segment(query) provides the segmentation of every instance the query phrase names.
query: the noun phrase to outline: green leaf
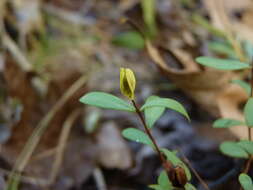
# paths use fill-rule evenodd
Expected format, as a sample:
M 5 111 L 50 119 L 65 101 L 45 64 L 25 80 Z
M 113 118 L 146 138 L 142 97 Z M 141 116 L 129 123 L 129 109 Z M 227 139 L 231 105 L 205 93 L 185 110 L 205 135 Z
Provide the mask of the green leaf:
M 166 172 L 164 171 L 162 171 L 159 176 L 158 179 L 158 184 L 165 190 L 169 190 L 173 188 L 173 187 L 170 181 Z
M 144 110 L 145 118 L 147 125 L 150 128 L 152 128 L 156 121 L 160 118 L 163 113 L 164 113 L 165 109 L 164 107 L 149 107 Z M 147 104 L 148 102 L 156 99 L 160 97 L 154 96 L 150 96 L 146 101 Z
M 188 183 L 186 183 L 185 187 L 184 185 L 185 190 L 197 190 L 192 184 Z
M 163 187 L 161 187 L 161 186 L 157 184 L 152 184 L 154 185 L 149 185 L 149 187 L 155 190 L 165 190 L 167 189 L 163 189 Z M 172 190 L 173 189 L 169 189 L 167 190 Z
M 246 123 L 248 127 L 253 127 L 253 98 L 251 98 L 253 97 L 249 98 L 244 108 L 244 115 Z
M 145 45 L 145 42 L 143 38 L 140 33 L 133 31 L 128 31 L 115 36 L 112 40 L 112 43 L 118 46 L 124 47 L 132 49 L 143 49 Z
M 240 173 L 239 180 L 239 181 L 244 190 L 251 190 L 253 189 L 253 185 L 252 180 L 247 174 L 243 173 L 241 175 Z
M 232 119 L 219 119 L 215 121 L 213 125 L 214 128 L 227 128 L 235 126 L 245 125 L 245 124 L 244 122 Z
M 248 158 L 249 156 L 247 152 L 240 146 L 236 143 L 235 142 L 231 142 L 227 141 L 229 142 L 223 142 L 220 146 L 220 148 L 221 152 L 225 154 L 226 155 L 237 158 Z
M 146 134 L 142 131 L 135 128 L 127 128 L 122 131 L 122 135 L 127 139 L 140 143 L 152 146 L 153 148 L 153 144 L 152 142 L 149 138 L 147 134 Z
M 165 155 L 168 161 L 169 160 L 173 165 L 174 166 L 180 166 L 184 169 L 188 180 L 191 180 L 191 174 L 189 169 L 188 168 L 181 159 L 178 158 L 175 152 L 170 151 L 167 149 L 161 149 L 161 150 Z
M 162 171 L 159 176 L 158 179 L 158 184 L 149 185 L 150 188 L 157 190 L 172 190 L 174 189 L 170 181 L 166 172 L 164 171 Z
M 247 152 L 252 155 L 253 155 L 253 142 L 248 140 L 242 140 L 237 143 L 240 147 L 241 147 Z
M 253 57 L 253 44 L 249 41 L 244 41 L 243 46 L 248 57 L 248 60 L 251 61 Z
M 249 96 L 251 92 L 251 86 L 249 85 L 250 84 L 242 80 L 232 80 L 231 82 L 235 84 L 237 84 L 243 88 L 246 92 Z
M 166 98 L 158 98 L 158 97 L 156 98 L 151 100 L 145 103 L 141 108 L 141 110 L 143 110 L 147 108 L 154 107 L 164 107 L 170 109 L 171 109 L 180 113 L 185 116 L 188 120 L 190 120 L 189 116 L 184 107 L 177 101 L 172 99 Z
M 156 9 L 156 0 L 141 0 L 141 4 L 142 8 L 143 16 L 144 21 L 148 29 L 148 35 L 153 36 L 156 34 L 156 23 L 155 19 Z
M 232 58 L 236 58 L 235 53 L 232 47 L 224 43 L 220 42 L 209 42 L 208 44 L 208 48 L 213 51 L 220 54 L 226 55 Z
M 224 38 L 226 37 L 225 33 L 221 30 L 218 30 L 220 29 L 214 27 L 214 26 L 210 24 L 208 20 L 199 14 L 193 14 L 192 18 L 194 22 L 198 24 L 207 30 L 214 35 L 217 36 Z
M 250 65 L 246 63 L 235 60 L 223 59 L 209 57 L 203 56 L 201 57 L 196 58 L 196 62 L 205 66 L 211 67 L 214 68 L 221 70 L 237 70 L 246 69 L 250 68 Z
M 164 171 L 162 171 L 159 176 L 158 179 L 158 184 L 150 185 L 148 186 L 151 188 L 157 190 L 172 190 L 174 189 L 172 185 L 166 172 Z
M 91 92 L 86 94 L 82 97 L 81 97 L 79 101 L 85 104 L 102 108 L 106 109 L 119 110 L 133 112 L 135 112 L 135 108 L 130 104 L 119 98 L 113 95 L 107 93 L 101 92 Z

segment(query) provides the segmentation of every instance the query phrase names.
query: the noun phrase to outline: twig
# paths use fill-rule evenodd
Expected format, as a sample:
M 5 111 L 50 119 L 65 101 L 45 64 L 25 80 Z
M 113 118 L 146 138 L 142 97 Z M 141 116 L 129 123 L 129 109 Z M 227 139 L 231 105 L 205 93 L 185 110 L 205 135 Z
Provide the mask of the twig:
M 69 11 L 65 10 L 49 4 L 44 4 L 46 5 L 42 6 L 43 10 L 47 13 L 52 15 L 63 20 L 72 24 L 74 23 L 75 24 L 83 26 L 88 26 L 92 24 L 93 24 L 94 21 L 90 19 L 86 18 L 85 18 L 80 14 L 75 13 L 77 12 Z
M 155 140 L 146 124 L 145 120 L 139 108 L 134 100 L 132 100 L 132 104 L 133 104 L 136 110 L 136 112 L 140 119 L 144 127 L 146 134 L 148 135 L 154 146 L 155 150 L 157 153 L 158 154 L 163 166 L 168 173 L 173 169 L 173 165 L 169 162 L 167 162 L 164 156 L 160 150 Z
M 57 147 L 53 147 L 55 148 L 48 149 L 42 152 L 37 154 L 38 155 L 34 155 L 31 159 L 31 162 L 34 161 L 42 160 L 43 159 L 54 155 L 57 149 Z
M 245 169 L 244 168 L 243 173 L 247 173 L 246 174 L 249 172 L 251 165 L 251 164 L 253 160 L 253 156 L 251 156 L 248 160 L 246 164 Z M 251 88 L 250 97 L 253 98 L 253 66 L 251 69 L 251 79 L 250 84 L 251 82 Z M 248 140 L 251 141 L 252 141 L 252 132 L 251 127 L 253 126 L 248 126 Z M 243 188 L 241 186 L 240 190 Z
M 66 147 L 67 140 L 72 126 L 76 119 L 79 115 L 82 112 L 80 111 L 82 110 L 78 109 L 72 113 L 66 120 L 63 125 L 63 128 L 61 133 L 56 151 L 56 154 L 51 174 L 49 178 L 49 183 L 51 184 L 55 182 L 57 175 L 59 171 L 60 167 L 62 163 L 64 151 Z
M 192 171 L 199 181 L 203 186 L 206 190 L 210 190 L 209 186 L 207 184 L 202 178 L 191 164 L 188 158 L 180 151 L 181 154 L 184 161 Z
M 252 139 L 252 132 L 251 127 L 248 127 L 248 140 L 251 141 Z
M 243 172 L 244 173 L 248 173 L 250 169 L 251 164 L 253 160 L 253 156 L 251 156 L 248 160 L 246 164 L 246 166 Z
M 222 176 L 220 178 L 213 182 L 209 183 L 209 187 L 212 189 L 217 189 L 218 185 L 219 187 L 220 185 L 225 183 L 230 179 L 237 176 L 237 175 L 242 172 L 241 171 L 242 165 L 243 165 L 242 160 L 238 160 L 235 164 L 236 165 L 232 168 Z
M 17 63 L 23 71 L 27 72 L 31 72 L 32 70 L 32 66 L 30 62 L 28 60 L 23 54 L 22 52 L 16 44 L 10 37 L 7 33 L 4 28 L 3 22 L 3 18 L 1 16 L 0 18 L 0 33 L 3 46 L 5 48 L 9 51 Z

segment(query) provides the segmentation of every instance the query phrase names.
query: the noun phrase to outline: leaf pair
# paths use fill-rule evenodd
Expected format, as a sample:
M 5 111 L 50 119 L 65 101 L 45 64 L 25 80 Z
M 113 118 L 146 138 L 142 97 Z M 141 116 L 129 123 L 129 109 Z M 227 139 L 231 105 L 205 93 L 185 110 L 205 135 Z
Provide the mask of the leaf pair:
M 220 146 L 220 150 L 226 155 L 236 158 L 242 158 L 247 159 L 251 156 L 249 155 L 253 155 L 253 142 L 251 141 L 245 140 L 241 140 L 243 141 L 236 142 L 226 141 L 228 142 L 223 142 Z
M 184 107 L 177 101 L 169 98 L 161 98 L 157 96 L 150 96 L 145 103 L 141 108 L 141 112 L 142 111 L 144 110 L 146 121 L 147 119 L 147 123 L 149 123 L 149 127 L 153 127 L 152 126 L 157 119 L 158 118 L 161 116 L 165 108 L 167 108 L 177 112 L 181 114 L 187 118 L 189 121 L 190 119 L 190 118 Z M 153 115 L 154 113 L 155 115 L 155 116 Z
M 246 124 L 242 121 L 237 120 L 228 118 L 223 118 L 225 119 L 221 118 L 223 119 L 219 119 L 214 122 L 213 125 L 214 128 L 228 128 L 236 126 L 244 125 Z
M 189 116 L 183 106 L 178 102 L 172 99 L 166 98 L 160 98 L 156 96 L 152 96 L 147 99 L 147 100 L 145 104 L 141 107 L 141 111 L 145 110 L 144 111 L 148 125 L 151 129 L 152 126 L 155 122 L 162 114 L 164 112 L 165 108 L 168 108 L 178 112 L 185 116 L 189 121 Z M 94 106 L 106 109 L 120 110 L 123 111 L 135 112 L 135 108 L 130 104 L 123 100 L 113 95 L 107 93 L 101 92 L 90 92 L 92 93 L 87 93 L 87 94 L 80 98 L 80 102 L 84 103 L 85 104 Z

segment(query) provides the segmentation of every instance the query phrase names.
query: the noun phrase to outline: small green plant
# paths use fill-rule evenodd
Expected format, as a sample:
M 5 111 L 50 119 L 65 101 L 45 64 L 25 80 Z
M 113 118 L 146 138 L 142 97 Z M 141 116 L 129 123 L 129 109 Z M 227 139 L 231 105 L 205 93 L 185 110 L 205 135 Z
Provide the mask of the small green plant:
M 134 128 L 128 128 L 122 131 L 122 135 L 127 139 L 150 146 L 158 155 L 160 159 L 164 169 L 158 178 L 158 183 L 150 186 L 150 188 L 157 190 L 170 190 L 174 189 L 181 188 L 188 190 L 195 190 L 195 187 L 188 182 L 191 180 L 191 174 L 188 168 L 184 162 L 179 158 L 177 156 L 175 151 L 170 151 L 170 150 L 158 147 L 156 141 L 152 135 L 151 130 L 155 123 L 161 116 L 164 112 L 166 108 L 173 110 L 181 114 L 190 120 L 189 116 L 183 106 L 178 102 L 172 99 L 167 98 L 163 98 L 156 96 L 152 96 L 148 97 L 145 103 L 140 108 L 137 104 L 135 100 L 135 90 L 136 82 L 135 77 L 133 71 L 127 68 L 120 68 L 120 89 L 122 94 L 128 98 L 131 102 L 131 104 L 122 99 L 111 94 L 106 93 L 102 92 L 91 92 L 86 94 L 80 98 L 80 101 L 85 104 L 102 108 L 107 109 L 126 111 L 136 113 L 140 120 L 144 128 L 144 131 Z
M 238 84 L 245 90 L 249 97 L 244 107 L 244 120 L 242 121 L 236 120 L 232 118 L 224 118 L 216 120 L 213 125 L 214 128 L 229 128 L 235 126 L 246 126 L 248 133 L 248 140 L 241 140 L 237 142 L 228 141 L 224 142 L 220 145 L 220 149 L 222 153 L 231 157 L 237 158 L 246 159 L 247 161 L 246 165 L 243 171 L 246 174 L 242 174 L 239 176 L 239 180 L 242 187 L 245 190 L 253 189 L 252 181 L 251 181 L 250 177 L 246 175 L 250 169 L 251 163 L 253 159 L 253 143 L 252 139 L 253 117 L 253 93 L 252 89 L 253 85 L 253 65 L 246 62 L 239 61 L 238 59 L 234 58 L 236 54 L 231 47 L 231 49 L 226 46 L 219 44 L 212 44 L 211 48 L 220 53 L 227 54 L 228 57 L 231 57 L 228 59 L 224 59 L 209 57 L 199 57 L 195 59 L 199 64 L 221 70 L 233 71 L 234 70 L 250 70 L 252 74 L 251 79 L 251 85 L 244 81 L 240 80 L 233 80 L 232 83 Z M 252 45 L 244 46 L 245 60 L 252 60 L 252 54 L 253 50 Z

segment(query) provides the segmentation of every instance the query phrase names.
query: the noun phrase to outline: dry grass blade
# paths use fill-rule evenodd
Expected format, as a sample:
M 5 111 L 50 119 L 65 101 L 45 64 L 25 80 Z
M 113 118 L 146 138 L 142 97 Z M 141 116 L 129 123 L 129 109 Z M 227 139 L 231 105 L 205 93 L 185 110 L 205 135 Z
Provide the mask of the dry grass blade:
M 3 45 L 3 47 L 7 49 L 11 54 L 13 56 L 17 63 L 23 71 L 27 72 L 32 71 L 32 67 L 28 60 L 26 58 L 16 44 L 10 37 L 6 32 L 4 28 L 3 17 L 3 15 L 4 11 L 2 11 L 4 6 L 5 1 L 1 1 L 0 4 L 0 12 L 1 10 L 0 17 L 0 35 L 1 41 Z
M 20 179 L 20 181 L 27 183 L 41 186 L 46 186 L 44 185 L 48 184 L 47 179 L 37 178 L 36 178 L 29 176 L 22 176 Z M 0 172 L 6 175 L 7 176 L 11 174 L 11 171 L 6 170 L 2 168 L 0 168 Z
M 61 165 L 62 164 L 63 156 L 67 141 L 71 128 L 76 119 L 79 115 L 81 113 L 81 109 L 77 109 L 67 118 L 63 125 L 63 128 L 61 133 L 56 151 L 55 161 L 54 159 L 54 161 L 52 170 L 49 181 L 50 184 L 54 183 L 56 179 L 58 173 Z
M 87 19 L 87 18 L 82 17 L 81 14 L 78 14 L 72 11 L 68 11 L 61 8 L 55 7 L 57 6 L 49 5 L 44 5 L 43 8 L 43 10 L 47 13 L 57 17 L 65 21 L 70 23 L 75 24 L 82 26 L 86 26 L 91 24 L 92 22 L 92 21 Z
M 104 177 L 100 168 L 98 168 L 98 167 L 94 169 L 93 174 L 94 177 L 97 185 L 98 190 L 107 190 L 107 189 Z
M 27 164 L 30 159 L 31 156 L 39 142 L 41 137 L 47 128 L 47 127 L 49 123 L 52 119 L 57 111 L 59 111 L 62 107 L 72 95 L 86 83 L 87 79 L 87 75 L 83 75 L 72 85 L 54 106 L 48 113 L 39 123 L 35 129 L 33 133 L 26 143 L 24 148 L 18 158 L 14 166 L 11 174 L 8 180 L 8 183 L 7 190 L 9 185 L 10 187 L 12 183 L 16 181 L 14 178 L 18 179 L 21 175 L 20 173 L 23 171 Z M 17 173 L 14 172 L 17 171 Z

